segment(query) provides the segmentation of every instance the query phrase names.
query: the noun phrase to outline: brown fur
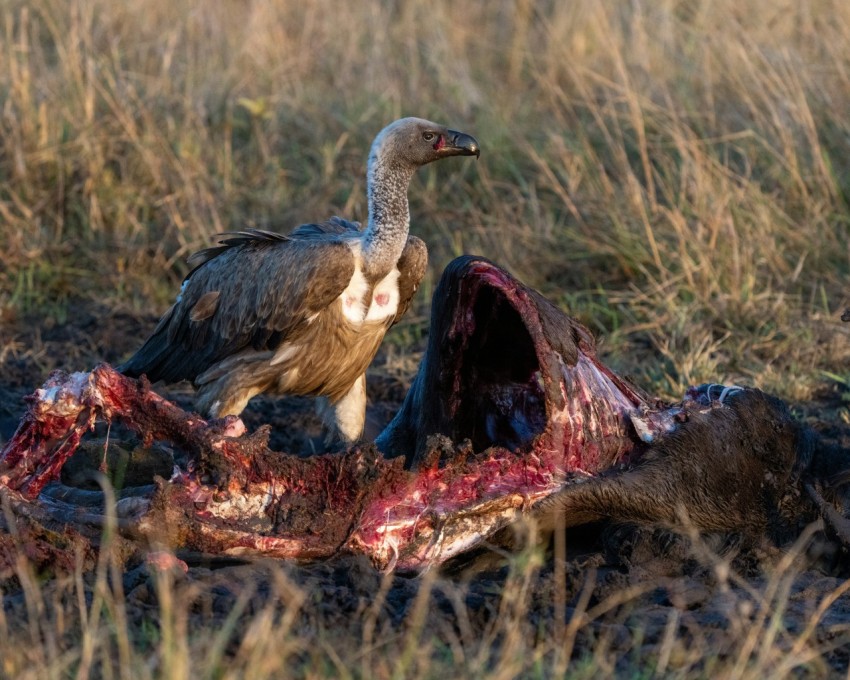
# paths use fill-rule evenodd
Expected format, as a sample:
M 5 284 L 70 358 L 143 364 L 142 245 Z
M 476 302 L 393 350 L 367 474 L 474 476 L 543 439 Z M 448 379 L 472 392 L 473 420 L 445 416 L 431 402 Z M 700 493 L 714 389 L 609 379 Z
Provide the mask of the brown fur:
M 687 412 L 687 421 L 653 445 L 632 470 L 611 472 L 598 478 L 568 485 L 561 492 L 542 501 L 534 512 L 545 530 L 564 522 L 568 527 L 603 518 L 619 521 L 670 526 L 690 525 L 702 531 L 734 531 L 753 536 L 769 535 L 779 543 L 785 535 L 795 535 L 800 526 L 816 518 L 802 513 L 800 479 L 812 456 L 813 441 L 811 433 L 793 419 L 783 401 L 755 389 L 745 389 L 723 406 Z

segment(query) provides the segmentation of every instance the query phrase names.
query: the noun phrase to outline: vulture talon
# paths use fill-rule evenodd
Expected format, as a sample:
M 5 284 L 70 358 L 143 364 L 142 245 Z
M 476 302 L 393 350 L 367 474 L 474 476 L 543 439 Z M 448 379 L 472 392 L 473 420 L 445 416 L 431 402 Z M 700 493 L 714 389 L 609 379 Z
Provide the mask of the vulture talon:
M 726 385 L 719 383 L 706 383 L 701 385 L 689 388 L 686 392 L 685 397 L 685 401 L 692 401 L 707 407 L 723 406 L 727 404 L 727 401 L 746 389 L 737 385 Z M 715 391 L 719 393 L 715 399 L 714 395 Z
M 731 398 L 740 393 L 744 391 L 744 388 L 736 385 L 731 385 L 723 388 L 723 389 L 718 399 L 718 403 L 722 405 L 726 404 L 726 398 Z

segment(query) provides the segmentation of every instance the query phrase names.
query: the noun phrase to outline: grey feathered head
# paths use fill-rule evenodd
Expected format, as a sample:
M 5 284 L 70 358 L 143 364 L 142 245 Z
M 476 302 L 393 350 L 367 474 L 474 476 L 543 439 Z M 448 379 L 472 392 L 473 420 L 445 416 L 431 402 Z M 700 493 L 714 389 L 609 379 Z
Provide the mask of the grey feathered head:
M 372 145 L 370 155 L 370 164 L 382 157 L 392 156 L 395 162 L 402 163 L 415 168 L 446 157 L 461 155 L 478 157 L 480 153 L 479 145 L 472 136 L 420 118 L 410 117 L 397 120 L 386 127 L 379 133 Z

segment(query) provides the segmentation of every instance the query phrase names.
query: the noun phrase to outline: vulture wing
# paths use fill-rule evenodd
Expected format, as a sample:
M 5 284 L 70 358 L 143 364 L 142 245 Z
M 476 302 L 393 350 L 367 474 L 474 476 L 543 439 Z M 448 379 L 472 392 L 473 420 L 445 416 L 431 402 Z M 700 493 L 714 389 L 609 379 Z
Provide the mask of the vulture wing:
M 400 274 L 398 282 L 399 290 L 399 305 L 392 324 L 397 323 L 408 310 L 413 296 L 417 290 L 427 268 L 428 256 L 426 245 L 422 240 L 414 236 L 409 236 L 407 242 L 397 265 Z
M 355 269 L 354 257 L 345 237 L 356 238 L 360 232 L 357 224 L 335 218 L 323 224 L 302 225 L 288 236 L 255 229 L 225 235 L 221 245 L 198 252 L 188 260 L 195 267 L 186 278 L 176 302 L 161 319 L 153 334 L 120 370 L 131 377 L 146 374 L 151 381 L 175 382 L 184 379 L 193 380 L 220 360 L 243 350 L 274 350 L 290 335 L 338 298 L 350 281 Z

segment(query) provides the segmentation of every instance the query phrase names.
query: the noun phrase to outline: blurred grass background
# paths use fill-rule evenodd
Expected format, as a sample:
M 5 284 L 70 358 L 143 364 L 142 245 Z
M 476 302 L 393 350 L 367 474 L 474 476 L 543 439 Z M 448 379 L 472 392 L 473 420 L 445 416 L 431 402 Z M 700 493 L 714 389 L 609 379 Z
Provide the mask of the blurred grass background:
M 426 330 L 429 294 L 445 263 L 464 251 L 489 256 L 570 310 L 604 339 L 608 360 L 662 395 L 675 396 L 688 384 L 708 380 L 745 380 L 793 399 L 806 399 L 823 384 L 825 370 L 847 380 L 848 337 L 837 318 L 847 301 L 850 156 L 850 6 L 842 0 L 666 0 L 629 2 L 496 0 L 367 3 L 162 0 L 123 3 L 106 0 L 4 0 L 0 16 L 0 322 L 23 324 L 33 317 L 64 323 L 87 299 L 159 315 L 173 299 L 186 268 L 185 258 L 223 230 L 251 225 L 283 230 L 335 214 L 365 219 L 364 166 L 370 140 L 388 121 L 406 115 L 426 116 L 476 135 L 484 149 L 479 163 L 452 161 L 420 170 L 411 189 L 413 232 L 426 239 L 431 252 L 432 272 L 407 323 L 389 339 L 397 355 Z

